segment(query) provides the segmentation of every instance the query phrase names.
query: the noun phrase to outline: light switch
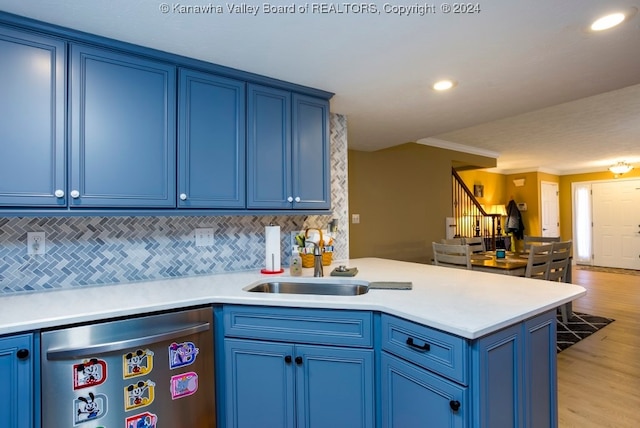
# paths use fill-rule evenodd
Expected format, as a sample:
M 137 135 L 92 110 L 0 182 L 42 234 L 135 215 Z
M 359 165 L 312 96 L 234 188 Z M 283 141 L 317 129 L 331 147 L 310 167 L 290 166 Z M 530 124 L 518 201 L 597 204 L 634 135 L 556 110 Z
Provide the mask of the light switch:
M 358 214 L 352 214 L 351 219 L 352 224 L 359 224 L 360 222 L 360 215 Z

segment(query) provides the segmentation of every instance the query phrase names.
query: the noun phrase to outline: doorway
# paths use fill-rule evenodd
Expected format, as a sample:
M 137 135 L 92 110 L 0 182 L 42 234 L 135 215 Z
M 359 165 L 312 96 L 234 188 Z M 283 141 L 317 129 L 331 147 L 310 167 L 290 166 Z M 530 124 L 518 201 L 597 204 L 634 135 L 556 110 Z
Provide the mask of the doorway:
M 598 266 L 623 268 L 640 270 L 640 179 L 622 180 L 604 181 L 588 183 L 574 183 L 573 190 L 574 257 L 577 262 L 589 263 Z
M 541 184 L 541 209 L 542 231 L 542 237 L 556 237 L 560 236 L 559 227 L 559 196 L 558 183 L 542 181 Z

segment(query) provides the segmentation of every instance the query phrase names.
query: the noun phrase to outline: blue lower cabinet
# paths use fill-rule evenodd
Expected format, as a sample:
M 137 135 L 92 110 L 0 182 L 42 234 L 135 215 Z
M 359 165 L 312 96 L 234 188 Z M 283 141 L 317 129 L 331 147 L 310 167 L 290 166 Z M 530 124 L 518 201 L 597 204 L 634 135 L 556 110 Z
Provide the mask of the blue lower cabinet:
M 468 388 L 447 380 L 429 371 L 382 351 L 381 362 L 381 386 L 382 428 L 394 428 L 398 427 L 407 428 L 462 428 L 467 426 L 467 421 L 471 411 L 468 396 Z
M 472 426 L 482 428 L 509 428 L 516 427 L 553 428 L 558 426 L 557 415 L 556 324 L 555 311 L 551 311 L 475 341 L 472 346 L 473 373 L 472 388 L 475 409 Z
M 369 428 L 375 426 L 374 403 L 374 363 L 373 350 L 311 345 L 303 345 L 228 338 L 224 340 L 226 365 L 225 375 L 226 427 L 243 428 L 279 428 L 296 427 Z
M 31 428 L 35 426 L 34 416 L 35 412 L 33 391 L 34 379 L 33 337 L 30 333 L 22 335 L 0 338 L 0 377 L 3 385 L 0 391 L 0 428 Z
M 537 317 L 526 321 L 524 325 L 524 376 L 527 387 L 524 398 L 525 422 L 527 427 L 558 427 L 557 400 L 557 377 L 556 318 L 553 310 L 552 313 Z
M 258 341 L 231 339 L 225 339 L 226 379 L 225 395 L 226 405 L 226 428 L 234 427 L 291 428 L 295 427 L 295 389 L 293 363 L 293 345 Z
M 374 426 L 375 415 L 374 394 L 374 383 L 375 375 L 373 350 L 349 348 L 296 345 L 294 362 L 296 371 L 297 411 L 298 427 L 366 428 Z
M 70 102 L 71 133 L 70 138 L 70 206 L 75 207 L 122 207 L 131 208 L 176 207 L 176 68 L 172 65 L 127 54 L 76 44 L 72 44 L 70 50 L 71 77 Z

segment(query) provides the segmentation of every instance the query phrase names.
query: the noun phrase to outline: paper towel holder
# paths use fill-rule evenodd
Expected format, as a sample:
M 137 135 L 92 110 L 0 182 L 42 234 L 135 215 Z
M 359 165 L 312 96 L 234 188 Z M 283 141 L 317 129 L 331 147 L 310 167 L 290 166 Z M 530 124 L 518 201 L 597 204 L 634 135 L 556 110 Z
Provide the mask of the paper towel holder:
M 269 263 L 267 259 L 268 255 L 268 248 L 267 249 L 267 253 L 265 259 L 265 265 L 268 265 L 259 272 L 263 274 L 280 274 L 284 272 L 284 268 L 281 267 L 280 262 L 280 256 L 278 253 L 277 263 L 279 269 L 273 269 L 276 264 L 275 261 L 275 254 L 271 253 L 271 263 Z M 272 221 L 267 227 L 272 227 L 277 226 Z M 265 242 L 268 239 L 266 235 L 268 235 L 265 228 Z M 280 241 L 278 236 L 278 251 L 279 253 L 279 247 Z M 270 266 L 273 268 L 271 270 L 267 267 Z M 278 227 L 278 234 L 279 236 L 279 225 Z M 268 246 L 267 242 L 264 243 L 269 247 Z

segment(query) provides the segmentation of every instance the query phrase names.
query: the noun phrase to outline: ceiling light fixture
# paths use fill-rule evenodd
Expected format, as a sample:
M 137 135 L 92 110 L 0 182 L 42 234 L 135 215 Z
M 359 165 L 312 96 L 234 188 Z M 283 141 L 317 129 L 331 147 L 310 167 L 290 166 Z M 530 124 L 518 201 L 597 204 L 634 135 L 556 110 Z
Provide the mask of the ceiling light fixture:
M 591 24 L 590 29 L 593 31 L 603 31 L 614 27 L 618 25 L 624 21 L 626 17 L 624 13 L 615 13 L 604 16 L 598 19 Z
M 613 165 L 608 168 L 611 172 L 617 175 L 621 175 L 626 173 L 632 170 L 633 168 L 634 167 L 629 164 L 621 161 Z
M 433 84 L 432 88 L 437 91 L 445 91 L 450 89 L 456 86 L 456 82 L 446 79 L 445 80 L 441 80 Z

